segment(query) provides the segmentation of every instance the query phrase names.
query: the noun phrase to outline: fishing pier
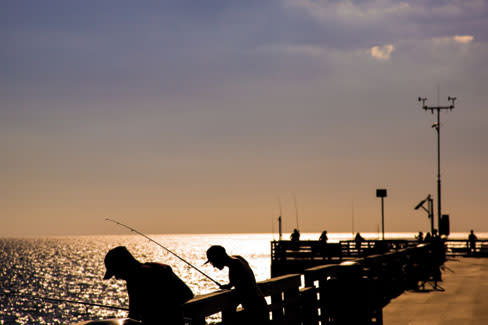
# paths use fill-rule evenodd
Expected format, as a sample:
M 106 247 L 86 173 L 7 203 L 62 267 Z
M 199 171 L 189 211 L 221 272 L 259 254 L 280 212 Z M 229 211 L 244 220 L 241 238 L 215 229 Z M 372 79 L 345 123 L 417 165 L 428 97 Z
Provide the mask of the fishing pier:
M 281 241 L 272 243 L 272 263 L 278 262 L 273 271 L 275 276 L 268 280 L 259 282 L 258 286 L 269 301 L 270 325 L 291 324 L 315 325 L 322 324 L 383 324 L 383 309 L 392 299 L 397 297 L 407 290 L 417 290 L 429 284 L 434 288 L 441 279 L 440 270 L 445 258 L 445 244 L 440 241 L 419 244 L 412 241 L 387 242 L 379 246 L 377 242 L 365 241 L 359 246 L 349 242 L 333 244 L 320 250 L 321 243 L 309 241 L 297 242 Z M 239 324 L 239 301 L 233 290 L 223 290 L 194 298 L 184 305 L 185 317 L 189 318 L 189 325 L 203 325 L 207 317 L 221 313 L 221 324 Z M 286 274 L 286 264 L 294 273 Z
M 273 241 L 271 245 L 273 278 L 257 283 L 267 300 L 269 313 L 269 325 L 330 325 L 353 324 L 408 324 L 414 321 L 431 324 L 445 324 L 441 320 L 455 324 L 475 324 L 488 323 L 488 309 L 486 303 L 488 288 L 488 259 L 478 257 L 488 257 L 488 240 L 478 240 L 473 248 L 467 240 L 436 239 L 429 242 L 420 243 L 412 240 L 366 240 L 359 243 L 352 241 L 344 241 L 337 243 L 325 243 L 317 241 Z M 199 325 L 210 324 L 233 325 L 243 324 L 239 297 L 234 290 L 221 290 L 195 297 L 183 305 L 186 325 Z M 141 324 L 129 319 L 113 319 L 79 324 Z M 440 282 L 444 278 L 449 279 L 449 283 Z M 442 275 L 441 268 L 449 271 Z M 448 256 L 451 260 L 444 266 Z M 438 293 L 434 298 L 432 293 Z
M 419 242 L 415 240 L 399 239 L 393 240 L 366 240 L 359 242 L 352 240 L 345 240 L 338 243 L 326 243 L 311 240 L 307 241 L 290 241 L 284 240 L 271 242 L 271 276 L 273 277 L 293 273 L 302 273 L 306 269 L 317 266 L 327 264 L 338 264 L 344 261 L 354 260 L 362 257 L 397 252 L 405 248 L 418 246 Z M 445 253 L 448 256 L 457 256 L 488 257 L 488 240 L 477 240 L 474 249 L 470 250 L 468 240 L 456 239 L 444 239 Z

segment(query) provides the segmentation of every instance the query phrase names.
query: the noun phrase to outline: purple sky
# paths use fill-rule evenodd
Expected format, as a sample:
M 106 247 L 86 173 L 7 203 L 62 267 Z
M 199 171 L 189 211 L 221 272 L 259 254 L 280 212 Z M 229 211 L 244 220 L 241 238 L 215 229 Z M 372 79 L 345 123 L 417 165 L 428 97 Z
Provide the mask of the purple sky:
M 430 223 L 423 212 L 412 208 L 429 193 L 436 196 L 436 135 L 432 127 L 435 117 L 421 109 L 417 96 L 428 97 L 427 105 L 448 105 L 447 96 L 457 96 L 456 109 L 441 115 L 442 211 L 451 215 L 451 231 L 487 231 L 488 165 L 488 3 L 484 1 L 324 1 L 302 0 L 260 1 L 78 1 L 1 1 L 0 12 L 0 144 L 3 154 L 0 163 L 0 236 L 124 233 L 103 219 L 110 216 L 148 233 L 243 232 L 270 232 L 279 213 L 278 198 L 282 203 L 285 232 L 295 227 L 295 196 L 302 232 L 350 232 L 354 209 L 354 231 L 376 232 L 381 221 L 379 200 L 375 196 L 375 188 L 387 188 L 389 195 L 385 202 L 385 231 L 427 231 Z

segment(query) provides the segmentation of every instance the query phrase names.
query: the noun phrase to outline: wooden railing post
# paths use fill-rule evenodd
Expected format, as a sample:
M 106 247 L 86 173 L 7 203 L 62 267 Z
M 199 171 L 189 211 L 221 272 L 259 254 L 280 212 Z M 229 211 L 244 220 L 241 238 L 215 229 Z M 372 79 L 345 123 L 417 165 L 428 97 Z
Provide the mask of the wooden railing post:
M 318 325 L 319 321 L 318 319 L 317 298 L 317 293 L 316 288 L 312 286 L 308 286 L 300 290 L 300 304 L 301 308 L 300 313 L 300 318 L 303 325 Z
M 284 295 L 284 303 L 285 311 L 284 309 L 285 314 L 286 324 L 297 325 L 301 323 L 299 318 L 300 314 L 300 303 L 299 290 L 298 286 L 285 290 Z
M 280 292 L 271 295 L 271 308 L 273 323 L 276 324 L 282 324 L 284 319 L 284 309 L 283 304 L 282 293 Z

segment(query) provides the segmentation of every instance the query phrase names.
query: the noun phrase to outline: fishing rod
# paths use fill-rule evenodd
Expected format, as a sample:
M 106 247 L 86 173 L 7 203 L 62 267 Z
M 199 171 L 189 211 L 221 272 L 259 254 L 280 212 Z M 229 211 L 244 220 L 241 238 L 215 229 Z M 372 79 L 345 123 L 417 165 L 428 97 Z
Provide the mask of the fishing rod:
M 200 273 L 220 287 L 222 286 L 221 284 L 199 269 L 186 260 L 175 253 L 171 250 L 154 240 L 143 233 L 127 225 L 110 218 L 107 218 L 104 220 L 112 222 L 140 235 L 159 246 L 179 259 Z
M 30 294 L 20 294 L 12 292 L 1 292 L 0 295 L 8 296 L 6 297 L 13 296 L 19 297 L 23 299 L 27 299 L 29 298 L 39 300 L 55 302 L 59 302 L 75 304 L 79 304 L 88 306 L 92 306 L 105 308 L 109 309 L 120 310 L 128 311 L 130 309 L 125 307 L 120 307 L 111 305 L 107 305 L 95 303 L 91 303 L 82 301 L 66 299 L 54 298 L 41 296 L 37 296 Z
M 299 222 L 298 213 L 297 202 L 296 195 L 293 193 L 295 207 L 296 219 L 296 229 L 299 230 Z

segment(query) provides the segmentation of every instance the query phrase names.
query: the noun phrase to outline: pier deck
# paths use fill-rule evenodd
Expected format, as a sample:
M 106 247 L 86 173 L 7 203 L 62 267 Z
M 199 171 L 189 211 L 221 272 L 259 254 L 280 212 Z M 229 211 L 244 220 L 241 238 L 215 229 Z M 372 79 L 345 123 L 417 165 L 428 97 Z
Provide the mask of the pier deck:
M 389 303 L 383 310 L 383 316 L 384 324 L 409 325 L 449 325 L 488 324 L 488 258 L 457 258 L 448 260 L 445 265 L 448 269 L 443 272 L 443 281 L 439 284 L 446 291 L 429 291 L 432 286 L 426 285 L 426 292 L 406 292 Z

